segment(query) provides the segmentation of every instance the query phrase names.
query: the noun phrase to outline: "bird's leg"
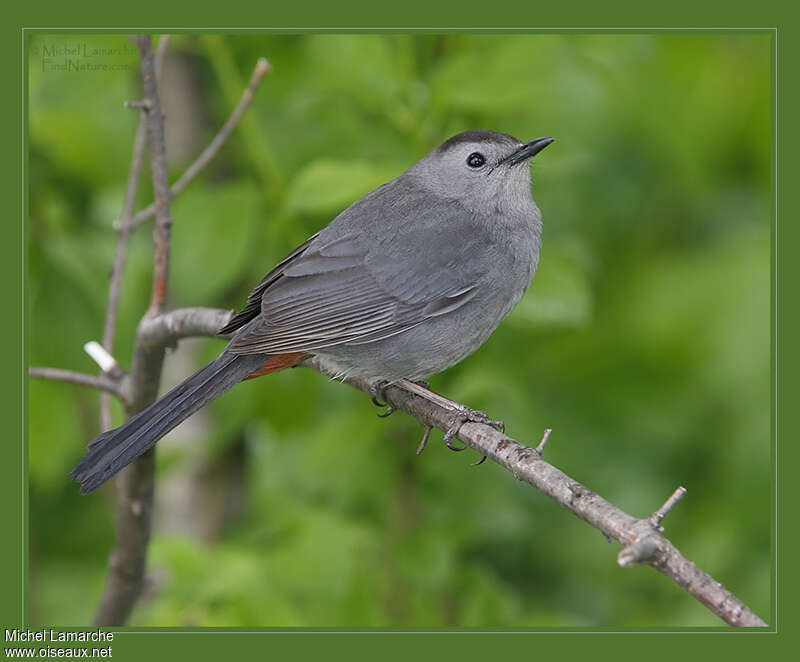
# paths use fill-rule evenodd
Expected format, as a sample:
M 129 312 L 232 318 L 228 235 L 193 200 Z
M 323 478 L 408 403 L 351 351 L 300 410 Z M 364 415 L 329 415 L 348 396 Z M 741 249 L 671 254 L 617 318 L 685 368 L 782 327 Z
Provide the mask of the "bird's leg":
M 491 419 L 485 412 L 474 410 L 446 398 L 430 390 L 428 382 L 401 379 L 392 383 L 409 392 L 420 396 L 452 412 L 452 418 L 450 424 L 444 434 L 444 441 L 447 447 L 454 451 L 464 451 L 468 446 L 459 446 L 453 443 L 453 440 L 464 423 L 475 422 L 491 426 L 501 432 L 505 430 L 504 421 Z M 373 383 L 369 390 L 373 402 L 376 406 L 387 407 L 386 411 L 378 416 L 385 417 L 396 411 L 394 407 L 382 401 L 386 399 L 384 391 L 389 382 L 381 380 Z M 420 454 L 426 446 L 431 430 L 430 426 L 425 425 L 422 438 L 415 453 Z M 475 465 L 481 464 L 485 460 L 484 456 Z
M 450 441 L 464 422 L 475 422 L 485 424 L 494 428 L 503 433 L 505 429 L 504 422 L 500 420 L 491 419 L 485 412 L 474 410 L 451 400 L 431 390 L 425 382 L 415 382 L 408 380 L 398 380 L 395 385 L 434 403 L 444 408 L 454 412 L 454 425 L 457 425 L 455 432 L 449 437 Z
M 470 419 L 461 411 L 455 411 L 448 427 L 443 436 L 443 440 L 445 444 L 450 450 L 459 452 L 464 450 L 468 447 L 466 445 L 460 446 L 453 444 L 453 440 L 461 427 L 465 423 Z
M 391 383 L 385 380 L 380 380 L 375 382 L 370 386 L 369 393 L 373 404 L 378 407 L 386 407 L 386 411 L 377 415 L 382 418 L 386 418 L 396 411 L 396 408 L 386 403 L 385 390 L 385 388 Z M 419 380 L 412 383 L 421 387 L 426 390 L 429 390 L 429 383 L 423 380 Z M 422 447 L 424 450 L 424 443 Z M 424 440 L 427 442 L 427 438 Z
M 470 409 L 466 407 L 461 407 L 461 413 L 465 418 L 464 423 L 469 422 L 474 422 L 484 424 L 494 428 L 500 432 L 505 433 L 505 425 L 502 420 L 492 419 L 484 412 Z
M 380 380 L 372 383 L 369 389 L 369 394 L 374 405 L 381 408 L 386 407 L 385 411 L 377 416 L 385 418 L 392 414 L 397 409 L 381 400 L 386 400 L 385 393 L 385 389 L 390 383 L 384 380 Z
M 448 448 L 454 451 L 461 451 L 467 448 L 467 445 L 459 447 L 453 445 L 452 441 L 462 425 L 468 422 L 476 422 L 491 426 L 503 433 L 505 428 L 503 421 L 492 419 L 484 412 L 473 410 L 463 406 L 458 406 L 454 413 L 452 421 L 444 435 L 444 441 Z M 486 459 L 486 455 L 482 455 L 480 459 L 471 466 L 480 466 Z

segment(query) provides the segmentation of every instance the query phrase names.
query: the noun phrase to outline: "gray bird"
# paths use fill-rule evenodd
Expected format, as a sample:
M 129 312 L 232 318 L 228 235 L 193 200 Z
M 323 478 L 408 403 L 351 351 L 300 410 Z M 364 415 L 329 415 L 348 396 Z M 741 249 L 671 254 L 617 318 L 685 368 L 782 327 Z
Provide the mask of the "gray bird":
M 91 492 L 148 449 L 182 421 L 240 381 L 293 366 L 311 357 L 328 372 L 342 377 L 358 376 L 382 385 L 400 380 L 418 381 L 454 365 L 480 347 L 515 306 L 535 276 L 541 244 L 541 215 L 531 195 L 528 159 L 554 141 L 549 136 L 524 143 L 511 135 L 490 131 L 468 131 L 452 137 L 399 176 L 356 201 L 328 225 L 289 254 L 252 291 L 245 306 L 219 333 L 234 335 L 220 356 L 120 427 L 101 434 L 89 443 L 87 453 L 71 474 L 85 493 Z

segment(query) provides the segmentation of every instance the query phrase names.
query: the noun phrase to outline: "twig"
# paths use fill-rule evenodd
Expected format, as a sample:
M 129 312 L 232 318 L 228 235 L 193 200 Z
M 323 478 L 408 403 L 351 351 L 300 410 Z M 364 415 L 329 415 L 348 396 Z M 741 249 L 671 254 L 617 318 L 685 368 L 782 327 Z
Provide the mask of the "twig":
M 121 472 L 117 482 L 117 534 L 114 549 L 110 558 L 106 586 L 95 616 L 95 624 L 102 626 L 121 625 L 126 621 L 144 586 L 146 558 L 150 535 L 154 493 L 155 454 L 153 449 L 138 458 Z M 137 44 L 140 52 L 143 96 L 148 108 L 145 112 L 146 131 L 149 139 L 153 187 L 156 209 L 156 224 L 153 235 L 154 246 L 153 284 L 150 303 L 139 328 L 150 318 L 157 316 L 165 310 L 168 284 L 171 222 L 169 206 L 163 116 L 158 96 L 155 64 L 150 35 L 138 35 Z M 142 343 L 137 334 L 130 374 L 130 397 L 126 404 L 126 414 L 131 416 L 145 408 L 157 398 L 166 347 L 152 343 Z
M 552 432 L 552 429 L 549 428 L 545 430 L 540 442 L 535 449 L 537 453 L 541 456 Z
M 423 436 L 418 445 L 415 452 L 416 455 L 419 455 L 423 452 L 427 445 L 432 428 L 429 426 L 424 426 L 423 431 Z
M 669 540 L 660 535 L 649 519 L 638 519 L 621 510 L 544 460 L 536 450 L 525 446 L 485 424 L 469 422 L 462 425 L 457 435 L 462 442 L 511 472 L 517 480 L 525 481 L 603 533 L 624 545 L 626 565 L 638 562 L 651 566 L 676 583 L 727 623 L 734 626 L 763 627 L 768 625 L 727 589 L 680 553 Z M 387 404 L 414 416 L 422 425 L 446 430 L 452 421 L 452 408 L 393 384 L 383 389 Z M 367 380 L 350 377 L 341 381 L 370 394 L 372 384 Z M 333 376 L 311 358 L 305 364 L 327 375 Z M 636 554 L 630 554 L 630 545 L 640 545 Z
M 143 319 L 138 330 L 139 343 L 146 345 L 154 345 L 166 347 L 174 345 L 177 340 L 189 337 L 209 336 L 216 337 L 219 331 L 231 318 L 233 311 L 207 308 L 183 308 L 170 311 L 155 317 Z
M 123 395 L 120 383 L 102 375 L 98 376 L 81 373 L 72 371 L 46 367 L 30 367 L 28 373 L 30 377 L 44 379 L 66 382 L 80 385 L 101 390 L 114 395 L 122 399 Z
M 134 145 L 124 204 L 122 225 L 118 237 L 109 285 L 102 344 L 107 351 L 113 352 L 115 337 L 116 323 L 119 301 L 119 296 L 131 229 L 130 220 L 146 144 L 145 119 L 141 116 L 134 141 Z M 112 424 L 111 420 L 110 399 L 101 396 L 100 414 L 102 430 L 110 429 Z
M 264 78 L 272 69 L 270 63 L 264 58 L 259 58 L 247 87 L 244 91 L 239 102 L 225 123 L 210 143 L 172 186 L 169 190 L 169 199 L 171 200 L 178 196 L 188 185 L 206 166 L 216 155 L 230 136 L 252 101 L 256 90 Z M 138 227 L 155 216 L 156 208 L 155 204 L 151 204 L 135 214 L 131 223 L 132 228 Z M 115 226 L 121 230 L 124 222 L 118 222 Z
M 146 114 L 141 112 L 136 133 L 124 200 L 122 216 L 109 285 L 108 297 L 105 316 L 102 345 L 108 352 L 113 354 L 115 338 L 116 323 L 123 272 L 126 260 L 130 233 L 132 229 L 132 217 L 146 145 Z M 158 43 L 155 66 L 157 80 L 161 71 L 169 40 L 169 35 L 162 35 Z M 101 394 L 100 413 L 102 430 L 110 429 L 111 423 L 110 399 L 106 396 Z
M 154 58 L 149 35 L 139 35 L 137 41 L 141 56 L 141 68 L 144 98 L 149 107 L 146 113 L 146 123 L 151 156 L 151 165 L 156 222 L 153 234 L 154 244 L 154 262 L 153 283 L 150 304 L 146 316 L 154 316 L 165 310 L 168 282 L 170 250 L 171 219 L 169 207 L 169 191 L 166 160 L 163 112 L 159 100 L 156 79 Z
M 124 107 L 129 109 L 150 110 L 150 102 L 146 98 L 141 100 L 129 100 L 124 102 Z
M 658 529 L 666 516 L 685 495 L 687 491 L 683 486 L 679 486 L 661 507 L 650 516 L 650 521 L 654 527 Z
M 91 341 L 84 344 L 84 350 L 98 365 L 103 373 L 108 374 L 117 378 L 122 374 L 122 370 L 115 358 L 101 345 L 95 341 Z

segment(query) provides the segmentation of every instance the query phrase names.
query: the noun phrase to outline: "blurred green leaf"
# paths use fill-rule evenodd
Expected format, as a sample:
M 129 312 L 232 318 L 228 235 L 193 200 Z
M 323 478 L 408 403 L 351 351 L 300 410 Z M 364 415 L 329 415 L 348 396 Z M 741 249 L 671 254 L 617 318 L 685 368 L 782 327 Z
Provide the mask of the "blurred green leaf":
M 229 287 L 239 272 L 242 260 L 247 253 L 254 224 L 258 222 L 259 196 L 255 186 L 247 180 L 218 186 L 193 188 L 174 202 L 172 209 L 174 223 L 172 229 L 173 252 L 171 286 L 174 299 L 184 304 L 201 305 L 212 305 L 222 291 Z M 213 236 L 215 241 L 207 240 Z
M 392 53 L 392 41 L 383 35 L 310 35 L 305 41 L 309 65 L 315 70 L 317 83 L 324 91 L 337 94 L 346 94 L 368 109 L 381 111 L 389 109 L 397 100 L 401 90 L 402 78 L 397 76 L 399 64 Z
M 586 323 L 592 314 L 592 294 L 588 275 L 584 267 L 574 258 L 558 246 L 552 244 L 544 247 L 533 285 L 528 290 L 514 311 L 509 315 L 508 322 L 519 327 L 554 326 L 579 326 Z
M 318 159 L 302 169 L 290 183 L 286 201 L 287 209 L 291 212 L 322 216 L 336 214 L 355 200 L 381 185 L 398 174 L 398 170 L 385 166 L 376 165 L 365 161 L 338 161 L 330 159 Z

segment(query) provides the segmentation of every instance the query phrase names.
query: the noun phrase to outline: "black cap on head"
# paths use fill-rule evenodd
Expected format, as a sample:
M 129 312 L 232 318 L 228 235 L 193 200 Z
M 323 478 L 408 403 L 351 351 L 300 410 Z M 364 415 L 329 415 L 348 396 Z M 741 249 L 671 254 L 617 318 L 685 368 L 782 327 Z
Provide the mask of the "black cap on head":
M 444 142 L 436 151 L 443 153 L 461 144 L 468 143 L 490 142 L 495 143 L 506 143 L 511 147 L 517 148 L 523 142 L 509 134 L 487 130 L 470 130 L 456 135 Z

